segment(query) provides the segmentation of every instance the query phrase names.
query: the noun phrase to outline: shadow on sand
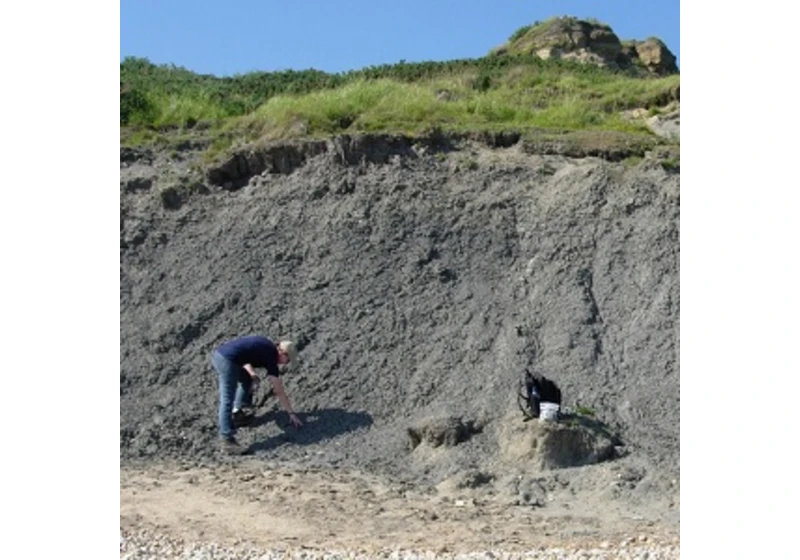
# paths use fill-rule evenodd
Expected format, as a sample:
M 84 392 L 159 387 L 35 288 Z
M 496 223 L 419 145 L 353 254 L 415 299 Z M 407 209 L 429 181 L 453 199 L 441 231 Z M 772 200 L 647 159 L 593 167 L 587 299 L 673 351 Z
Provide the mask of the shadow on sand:
M 253 453 L 270 450 L 287 443 L 298 445 L 307 445 L 315 443 L 373 424 L 372 416 L 362 412 L 351 412 L 338 408 L 328 408 L 306 413 L 296 413 L 303 423 L 302 427 L 296 428 L 290 424 L 288 416 L 285 412 L 274 410 L 254 418 L 251 426 L 258 426 L 273 422 L 283 431 L 282 433 L 251 445 L 248 449 L 248 453 Z

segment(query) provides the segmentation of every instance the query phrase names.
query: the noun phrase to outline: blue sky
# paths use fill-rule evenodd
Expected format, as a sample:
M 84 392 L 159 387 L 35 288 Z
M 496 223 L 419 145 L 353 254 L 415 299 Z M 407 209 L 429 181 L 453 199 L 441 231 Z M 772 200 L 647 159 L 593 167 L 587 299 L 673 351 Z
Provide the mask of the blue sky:
M 564 15 L 596 18 L 610 25 L 620 39 L 644 39 L 653 35 L 663 40 L 680 61 L 680 0 L 623 2 L 618 0 L 406 0 L 399 2 L 381 2 L 374 0 L 232 0 L 228 2 L 200 0 L 120 0 L 120 61 L 127 56 L 144 57 L 157 64 L 176 64 L 198 73 L 224 76 L 260 71 L 316 69 L 336 73 L 385 63 L 431 61 L 481 57 L 502 43 L 518 28 L 553 16 Z

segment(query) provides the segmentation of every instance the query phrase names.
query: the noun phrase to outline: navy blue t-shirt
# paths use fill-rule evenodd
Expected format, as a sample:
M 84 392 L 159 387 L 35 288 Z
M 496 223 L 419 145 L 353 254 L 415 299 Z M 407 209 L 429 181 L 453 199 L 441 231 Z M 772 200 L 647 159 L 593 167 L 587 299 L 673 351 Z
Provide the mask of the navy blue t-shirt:
M 221 355 L 239 365 L 249 364 L 254 367 L 261 367 L 266 368 L 268 375 L 279 376 L 280 372 L 278 365 L 278 353 L 276 344 L 267 338 L 260 336 L 245 336 L 222 344 L 216 349 Z

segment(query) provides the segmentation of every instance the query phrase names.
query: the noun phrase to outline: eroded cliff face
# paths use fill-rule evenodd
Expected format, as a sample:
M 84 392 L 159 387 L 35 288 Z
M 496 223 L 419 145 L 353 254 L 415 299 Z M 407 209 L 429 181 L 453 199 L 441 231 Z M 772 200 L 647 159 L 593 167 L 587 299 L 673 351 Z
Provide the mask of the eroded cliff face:
M 515 401 L 518 381 L 526 366 L 541 371 L 562 385 L 565 409 L 590 411 L 621 438 L 623 455 L 645 468 L 676 476 L 679 457 L 679 175 L 647 158 L 637 164 L 531 153 L 513 139 L 496 147 L 472 143 L 376 143 L 366 140 L 342 146 L 332 141 L 308 144 L 301 158 L 272 159 L 235 181 L 190 174 L 194 153 L 158 154 L 124 149 L 121 158 L 121 357 L 120 401 L 121 459 L 176 458 L 206 461 L 216 456 L 216 380 L 208 355 L 221 341 L 249 333 L 298 340 L 301 366 L 285 376 L 289 394 L 307 421 L 303 431 L 287 429 L 282 414 L 269 412 L 242 436 L 257 456 L 363 468 L 439 480 L 463 468 L 501 469 L 509 465 L 502 435 L 522 419 Z M 407 427 L 423 418 L 452 415 L 475 427 L 470 437 L 436 456 L 411 453 L 407 439 Z

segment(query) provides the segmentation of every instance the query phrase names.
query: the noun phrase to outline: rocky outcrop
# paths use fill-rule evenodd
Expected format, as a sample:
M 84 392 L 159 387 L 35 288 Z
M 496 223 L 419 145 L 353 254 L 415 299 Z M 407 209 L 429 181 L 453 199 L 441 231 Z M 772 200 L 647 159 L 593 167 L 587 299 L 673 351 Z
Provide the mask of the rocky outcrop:
M 571 60 L 616 69 L 640 70 L 649 74 L 661 76 L 679 73 L 675 56 L 659 38 L 649 38 L 643 41 L 630 40 L 622 42 L 609 26 L 594 20 L 583 20 L 572 17 L 559 17 L 524 28 L 515 34 L 508 43 L 494 50 L 492 54 L 534 54 L 543 59 L 554 59 Z
M 600 423 L 576 414 L 563 417 L 559 422 L 548 422 L 540 420 L 534 420 L 527 424 L 511 421 L 507 421 L 499 432 L 499 438 L 501 453 L 506 459 L 534 466 L 541 470 L 568 468 L 603 462 L 614 458 L 622 447 L 622 442 L 605 426 Z
M 656 135 L 671 141 L 679 141 L 680 137 L 680 107 L 679 103 L 667 105 L 663 110 L 651 111 L 643 108 L 639 108 L 624 112 L 622 117 L 634 121 L 638 120 L 642 122 Z
M 644 41 L 638 41 L 634 40 L 625 42 L 621 52 L 631 65 L 637 63 L 646 68 L 651 74 L 660 75 L 666 75 L 678 73 L 677 60 L 674 54 L 669 50 L 664 42 L 657 38 L 649 38 Z
M 406 429 L 409 441 L 409 448 L 413 449 L 423 443 L 436 447 L 442 446 L 451 447 L 467 440 L 475 433 L 480 432 L 480 427 L 476 427 L 475 421 L 467 420 L 453 416 L 424 418 Z

